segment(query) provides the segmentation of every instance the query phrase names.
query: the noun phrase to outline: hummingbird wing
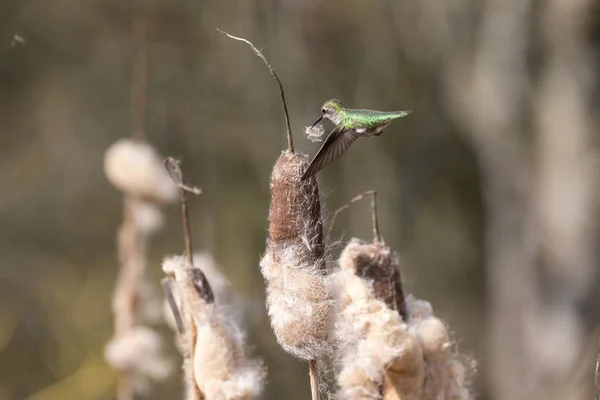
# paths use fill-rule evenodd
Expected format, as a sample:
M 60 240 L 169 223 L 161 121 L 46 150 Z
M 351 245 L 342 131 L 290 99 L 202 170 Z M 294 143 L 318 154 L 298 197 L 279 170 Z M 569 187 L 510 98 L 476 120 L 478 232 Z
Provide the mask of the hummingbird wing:
M 348 148 L 360 135 L 355 130 L 342 127 L 340 124 L 334 128 L 318 151 L 300 180 L 305 180 L 314 175 L 320 170 L 341 156 Z

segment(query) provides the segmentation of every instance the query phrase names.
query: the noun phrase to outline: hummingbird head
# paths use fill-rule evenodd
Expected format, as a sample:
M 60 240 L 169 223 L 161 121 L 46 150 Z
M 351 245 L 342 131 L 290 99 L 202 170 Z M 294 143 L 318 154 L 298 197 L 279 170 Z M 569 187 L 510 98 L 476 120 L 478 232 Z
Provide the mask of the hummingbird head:
M 332 99 L 327 101 L 322 105 L 321 110 L 321 116 L 315 121 L 311 127 L 313 127 L 324 118 L 328 119 L 337 125 L 340 123 L 342 118 L 341 115 L 343 111 L 346 107 L 340 100 Z

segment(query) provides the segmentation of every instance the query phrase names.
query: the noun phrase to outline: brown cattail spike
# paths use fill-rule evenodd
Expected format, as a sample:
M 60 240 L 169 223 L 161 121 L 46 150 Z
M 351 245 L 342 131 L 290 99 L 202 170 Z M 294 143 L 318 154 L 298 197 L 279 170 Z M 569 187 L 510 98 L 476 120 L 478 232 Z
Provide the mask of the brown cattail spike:
M 211 288 L 203 272 L 198 268 L 193 268 L 188 271 L 189 278 L 194 287 L 200 296 L 209 304 L 214 302 L 214 296 Z
M 372 282 L 373 293 L 375 297 L 385 303 L 388 308 L 397 310 L 404 320 L 406 319 L 406 308 L 397 254 L 388 246 L 380 242 L 361 245 L 355 249 L 354 262 L 355 274 L 363 280 Z
M 269 217 L 270 223 L 270 233 L 266 253 L 261 262 L 261 271 L 267 283 L 267 304 L 272 326 L 278 341 L 286 351 L 303 360 L 314 360 L 326 349 L 332 309 L 332 303 L 325 281 L 325 265 L 318 185 L 315 177 L 305 181 L 299 181 L 308 163 L 306 157 L 284 151 L 278 159 L 273 170 L 271 181 L 272 198 Z
M 285 151 L 278 159 L 274 168 L 271 180 L 272 199 L 270 213 L 269 240 L 274 244 L 288 244 L 287 241 L 301 241 L 308 249 L 302 254 L 316 261 L 324 255 L 322 224 L 320 210 L 319 190 L 316 179 L 301 182 L 300 178 L 307 163 L 306 157 Z

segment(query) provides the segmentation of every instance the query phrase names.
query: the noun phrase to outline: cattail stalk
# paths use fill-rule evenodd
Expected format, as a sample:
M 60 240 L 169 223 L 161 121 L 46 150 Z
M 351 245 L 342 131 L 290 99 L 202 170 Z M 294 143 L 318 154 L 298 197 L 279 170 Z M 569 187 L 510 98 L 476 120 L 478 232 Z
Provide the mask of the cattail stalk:
M 139 303 L 138 289 L 139 283 L 143 278 L 146 269 L 145 248 L 141 235 L 135 222 L 131 203 L 136 201 L 134 197 L 126 195 L 124 201 L 124 220 L 118 234 L 117 246 L 119 254 L 119 259 L 122 266 L 117 281 L 113 302 L 115 337 L 123 337 L 135 327 L 137 322 L 137 307 Z M 120 372 L 117 389 L 117 400 L 134 400 L 134 379 L 132 371 L 124 371 Z
M 138 390 L 141 366 L 130 359 L 125 359 L 121 350 L 126 343 L 130 343 L 130 348 L 135 348 L 132 338 L 137 337 L 138 343 L 144 336 L 139 335 L 142 302 L 141 293 L 146 271 L 146 238 L 160 223 L 162 217 L 155 204 L 172 201 L 173 187 L 171 183 L 164 180 L 164 174 L 156 170 L 157 153 L 146 143 L 147 71 L 147 21 L 144 15 L 135 15 L 132 20 L 132 33 L 135 55 L 132 69 L 131 98 L 131 135 L 135 142 L 123 140 L 116 143 L 107 150 L 105 158 L 105 171 L 108 178 L 115 186 L 125 191 L 123 223 L 119 231 L 117 244 L 121 266 L 113 300 L 113 310 L 115 317 L 115 336 L 106 349 L 106 357 L 108 362 L 120 371 L 117 390 L 117 400 L 133 400 Z M 156 378 L 162 378 L 161 367 L 150 373 Z M 156 365 L 160 364 L 160 356 L 156 355 Z M 148 348 L 139 350 L 149 354 Z M 148 331 L 146 337 L 153 334 Z M 146 342 L 151 344 L 153 339 Z
M 184 366 L 186 372 L 187 398 L 191 400 L 203 399 L 244 400 L 254 399 L 261 392 L 264 379 L 264 371 L 261 364 L 246 357 L 244 346 L 244 337 L 233 316 L 226 312 L 225 308 L 216 303 L 213 291 L 203 271 L 193 264 L 194 260 L 186 197 L 186 192 L 201 193 L 200 189 L 191 186 L 186 183 L 178 160 L 168 157 L 165 161 L 166 168 L 174 182 L 179 186 L 182 214 L 185 248 L 185 257 L 168 257 L 163 264 L 163 270 L 176 283 L 178 303 L 173 294 L 170 304 L 176 319 L 178 314 L 182 314 L 180 331 L 183 331 L 183 340 Z M 170 290 L 172 285 L 166 285 Z
M 195 388 L 188 388 L 188 397 L 193 396 L 196 390 L 202 393 L 206 399 L 241 400 L 255 399 L 261 392 L 264 384 L 265 373 L 262 363 L 248 358 L 246 353 L 244 335 L 234 316 L 213 297 L 207 297 L 209 287 L 202 269 L 188 263 L 187 257 L 174 256 L 165 258 L 162 269 L 174 280 L 179 299 L 179 304 L 191 318 L 185 320 L 185 330 L 190 333 L 188 321 L 194 326 L 195 337 L 188 335 L 183 336 L 187 345 L 184 350 L 191 349 L 191 353 L 186 355 L 187 362 L 185 366 L 187 373 L 191 374 Z M 188 342 L 195 339 L 194 343 Z
M 146 249 L 149 236 L 161 226 L 162 218 L 159 205 L 173 201 L 176 195 L 176 190 L 161 166 L 160 156 L 148 143 L 123 139 L 113 144 L 105 153 L 105 173 L 109 181 L 116 187 L 125 192 L 123 222 L 119 230 L 117 244 L 121 267 L 115 289 L 112 306 L 115 319 L 115 334 L 105 350 L 105 355 L 108 363 L 119 372 L 117 395 L 118 400 L 132 400 L 149 379 L 159 380 L 165 378 L 168 372 L 167 362 L 160 353 L 160 339 L 151 329 L 144 326 L 144 304 L 150 300 L 145 293 L 147 289 L 145 280 L 147 263 L 146 258 Z
M 300 179 L 308 164 L 306 157 L 294 153 L 294 149 L 286 101 L 282 84 L 275 72 L 265 57 L 250 41 L 219 31 L 233 39 L 245 42 L 264 62 L 279 86 L 286 124 L 286 132 L 288 147 L 276 161 L 271 177 L 271 204 L 269 214 L 269 236 L 266 253 L 260 263 L 261 269 L 267 288 L 267 306 L 272 326 L 278 342 L 286 351 L 298 358 L 308 361 L 312 395 L 313 400 L 319 399 L 318 385 L 317 360 L 328 348 L 327 340 L 330 327 L 332 303 L 325 280 L 326 277 L 321 214 L 318 184 L 315 177 L 304 181 Z
M 194 317 L 188 301 L 179 305 L 182 310 L 178 310 L 172 306 L 172 310 L 176 320 L 178 315 L 183 314 L 183 325 L 186 337 L 183 343 L 188 346 L 184 351 L 184 363 L 186 374 L 185 380 L 187 388 L 187 396 L 189 400 L 201 400 L 205 398 L 204 394 L 198 386 L 196 382 L 194 369 L 195 365 L 193 359 L 197 343 L 197 326 L 194 322 Z M 193 265 L 193 257 L 191 233 L 187 203 L 186 192 L 191 192 L 197 195 L 201 193 L 201 189 L 187 185 L 184 178 L 180 165 L 180 161 L 171 157 L 169 157 L 164 160 L 165 167 L 174 183 L 178 186 L 180 199 L 183 231 L 186 258 L 190 269 Z M 210 286 L 200 269 L 195 269 L 197 276 L 197 281 L 201 284 L 198 287 L 199 295 L 208 303 L 212 303 L 214 299 Z

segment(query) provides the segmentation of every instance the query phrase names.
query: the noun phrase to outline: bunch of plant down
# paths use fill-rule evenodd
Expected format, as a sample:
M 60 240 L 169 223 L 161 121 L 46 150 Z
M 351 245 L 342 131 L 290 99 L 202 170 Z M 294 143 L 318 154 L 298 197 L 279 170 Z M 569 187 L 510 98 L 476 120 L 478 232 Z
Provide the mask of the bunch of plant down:
M 338 393 L 340 399 L 357 400 L 361 399 L 444 400 L 463 400 L 472 399 L 467 384 L 467 373 L 471 367 L 469 360 L 454 351 L 454 346 L 443 323 L 433 315 L 431 305 L 427 302 L 404 297 L 398 265 L 398 258 L 394 251 L 381 242 L 363 244 L 353 239 L 342 252 L 339 262 L 341 269 L 335 276 L 334 284 L 338 293 L 339 307 L 335 330 L 335 334 L 339 352 Z

